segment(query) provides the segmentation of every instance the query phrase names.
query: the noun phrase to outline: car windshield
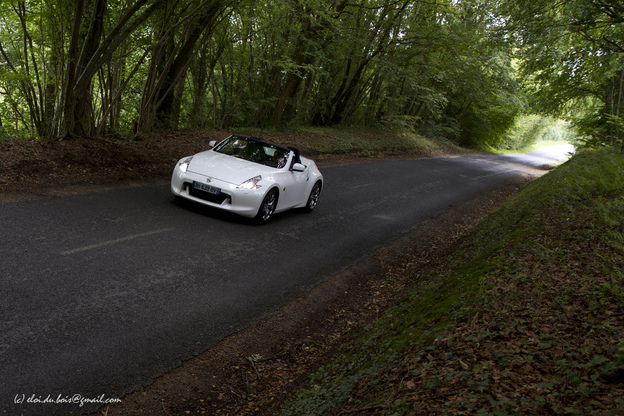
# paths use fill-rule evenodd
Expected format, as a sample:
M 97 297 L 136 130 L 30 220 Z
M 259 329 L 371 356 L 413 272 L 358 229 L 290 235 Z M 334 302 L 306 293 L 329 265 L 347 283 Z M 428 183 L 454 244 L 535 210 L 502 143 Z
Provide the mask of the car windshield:
M 238 136 L 230 136 L 223 141 L 213 149 L 214 151 L 271 167 L 280 169 L 285 166 L 289 152 L 287 149 L 255 139 Z

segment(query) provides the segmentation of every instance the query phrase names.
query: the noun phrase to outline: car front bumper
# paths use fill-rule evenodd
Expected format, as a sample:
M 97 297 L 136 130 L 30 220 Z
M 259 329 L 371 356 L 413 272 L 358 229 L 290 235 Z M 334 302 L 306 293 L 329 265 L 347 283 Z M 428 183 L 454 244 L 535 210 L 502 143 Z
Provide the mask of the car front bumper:
M 211 207 L 224 210 L 246 217 L 252 218 L 256 216 L 263 198 L 265 189 L 259 188 L 254 190 L 242 189 L 238 189 L 236 185 L 203 175 L 191 172 L 183 172 L 177 167 L 172 174 L 171 185 L 171 190 L 174 195 Z M 192 186 L 194 182 L 207 185 L 211 188 L 211 192 L 197 189 Z M 219 193 L 212 193 L 217 189 Z

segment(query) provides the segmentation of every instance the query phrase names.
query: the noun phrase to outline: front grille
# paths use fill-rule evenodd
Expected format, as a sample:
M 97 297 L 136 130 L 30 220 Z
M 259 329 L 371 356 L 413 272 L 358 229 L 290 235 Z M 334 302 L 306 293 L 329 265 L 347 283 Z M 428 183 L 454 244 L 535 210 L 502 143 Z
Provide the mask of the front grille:
M 225 201 L 230 198 L 230 195 L 222 192 L 218 195 L 198 190 L 193 188 L 191 184 L 185 183 L 185 187 L 188 191 L 190 195 L 196 198 L 204 200 L 212 203 L 221 204 Z

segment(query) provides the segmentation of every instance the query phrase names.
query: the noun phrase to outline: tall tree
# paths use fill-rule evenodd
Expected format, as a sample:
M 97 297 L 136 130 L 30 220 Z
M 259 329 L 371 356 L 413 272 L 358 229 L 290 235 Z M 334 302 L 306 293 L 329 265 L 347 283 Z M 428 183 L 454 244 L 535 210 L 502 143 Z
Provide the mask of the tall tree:
M 75 4 L 73 21 L 67 61 L 67 73 L 61 100 L 63 107 L 63 118 L 60 129 L 61 135 L 89 135 L 95 133 L 96 126 L 92 112 L 92 103 L 91 87 L 93 79 L 102 66 L 109 62 L 113 54 L 132 33 L 151 16 L 164 0 L 156 0 L 146 7 L 148 0 L 138 0 L 125 9 L 110 32 L 104 33 L 104 17 L 108 0 L 93 0 L 89 15 L 85 7 L 85 0 L 77 0 Z
M 34 6 L 25 2 L 6 3 L 0 4 L 0 13 L 4 36 L 0 40 L 0 56 L 6 64 L 0 67 L 0 77 L 4 82 L 4 95 L 0 104 L 5 115 L 13 113 L 11 119 L 15 120 L 15 130 L 19 130 L 20 122 L 25 130 L 33 132 L 40 137 L 46 137 L 49 133 L 54 110 L 55 96 L 58 91 L 57 84 L 62 72 L 61 67 L 62 34 L 52 27 L 62 12 L 62 8 L 51 4 L 39 4 L 35 10 L 26 8 Z
M 180 11 L 176 10 L 177 2 L 167 8 L 163 13 L 160 32 L 154 51 L 143 94 L 139 124 L 140 131 L 150 131 L 154 126 L 167 129 L 176 128 L 179 112 L 174 110 L 176 95 L 176 87 L 181 85 L 190 63 L 195 54 L 198 43 L 202 37 L 206 38 L 210 36 L 219 22 L 225 16 L 228 9 L 236 4 L 236 0 L 206 0 L 191 6 L 192 10 L 187 13 L 188 5 L 184 5 Z

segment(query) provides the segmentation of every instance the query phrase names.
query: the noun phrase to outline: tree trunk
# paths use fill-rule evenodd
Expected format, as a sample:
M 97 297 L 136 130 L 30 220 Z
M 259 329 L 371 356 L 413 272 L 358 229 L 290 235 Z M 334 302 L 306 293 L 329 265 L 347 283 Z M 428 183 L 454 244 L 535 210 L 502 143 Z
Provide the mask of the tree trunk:
M 93 114 L 92 81 L 98 72 L 111 58 L 115 51 L 157 8 L 163 0 L 157 0 L 135 17 L 148 0 L 138 0 L 129 7 L 107 36 L 103 39 L 104 21 L 104 14 L 107 4 L 107 0 L 94 0 L 92 12 L 88 22 L 88 28 L 84 34 L 81 30 L 84 14 L 85 0 L 76 0 L 69 48 L 66 76 L 61 99 L 62 118 L 58 113 L 55 117 L 56 124 L 60 125 L 59 132 L 62 136 L 80 136 L 91 135 L 96 132 L 96 121 Z
M 156 89 L 153 94 L 155 103 L 153 110 L 155 115 L 154 120 L 157 128 L 167 129 L 176 128 L 178 121 L 174 110 L 175 102 L 175 88 L 183 79 L 191 59 L 193 58 L 196 46 L 202 35 L 208 35 L 213 31 L 219 16 L 226 7 L 224 0 L 214 0 L 205 3 L 199 16 L 188 24 L 187 28 L 189 31 L 183 42 L 176 46 L 174 58 L 169 60 L 162 73 L 158 78 L 162 81 L 156 85 Z M 142 128 L 150 127 L 144 125 Z M 149 105 L 151 103 L 143 103 Z
M 106 7 L 106 0 L 95 0 L 88 30 L 85 35 L 81 36 L 80 29 L 83 8 L 80 4 L 76 11 L 71 43 L 75 48 L 73 52 L 77 52 L 78 36 L 85 37 L 80 55 L 69 58 L 76 63 L 69 76 L 65 94 L 65 135 L 74 136 L 83 136 L 91 134 L 94 130 L 94 122 L 91 110 L 91 78 L 79 84 L 73 81 L 78 79 L 97 49 L 102 35 L 103 27 L 103 18 Z

